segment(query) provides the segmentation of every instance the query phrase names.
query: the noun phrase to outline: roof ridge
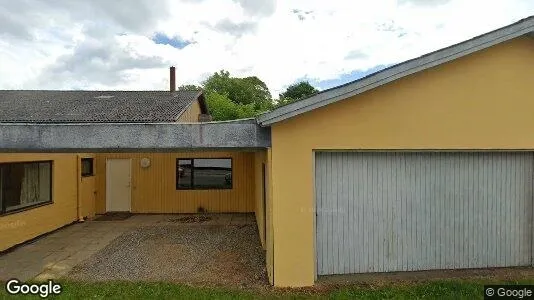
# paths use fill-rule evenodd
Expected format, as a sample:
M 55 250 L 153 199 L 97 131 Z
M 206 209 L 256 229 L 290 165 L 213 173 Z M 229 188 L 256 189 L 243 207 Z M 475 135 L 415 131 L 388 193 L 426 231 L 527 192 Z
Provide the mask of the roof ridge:
M 33 123 L 64 123 L 79 122 L 83 123 L 102 122 L 143 122 L 147 123 L 156 122 L 175 122 L 194 101 L 201 101 L 202 91 L 93 91 L 65 90 L 61 91 L 53 90 L 0 90 L 0 105 L 11 108 L 0 110 L 0 123 L 24 122 Z
M 500 43 L 528 33 L 534 32 L 534 14 L 510 24 L 457 43 L 422 55 L 393 65 L 347 83 L 330 88 L 316 93 L 302 100 L 281 106 L 270 112 L 265 113 L 257 117 L 257 122 L 263 125 L 268 125 L 294 116 L 307 111 L 359 94 L 349 95 L 355 91 L 369 86 L 376 85 L 361 92 L 386 84 L 392 81 L 455 59 L 492 46 Z M 395 73 L 383 78 L 377 78 L 376 82 L 371 82 L 363 87 L 355 86 L 358 84 L 372 79 L 388 72 Z M 423 62 L 430 57 L 445 53 L 452 50 L 458 50 L 428 62 Z M 339 95 L 331 95 L 343 89 L 347 89 L 352 85 L 354 88 Z M 418 62 L 422 62 L 418 66 L 408 67 L 407 70 L 399 70 L 402 68 Z M 469 46 L 464 49 L 459 49 L 462 47 L 478 41 L 482 41 L 478 45 Z M 505 31 L 518 27 L 518 28 L 509 33 Z M 488 41 L 483 41 L 486 38 L 496 36 Z M 401 76 L 396 76 L 402 73 L 409 73 Z M 392 72 L 398 68 L 398 72 Z M 521 26 L 526 24 L 525 29 Z M 412 71 L 418 68 L 421 70 Z M 380 81 L 386 81 L 381 84 Z
M 372 76 L 376 74 L 386 70 L 391 69 L 399 65 L 406 63 L 426 57 L 430 56 L 439 52 L 456 47 L 474 40 L 478 39 L 496 32 L 501 30 L 524 22 L 531 19 L 534 20 L 534 15 L 533 15 L 526 18 L 524 18 L 509 25 L 495 29 L 491 31 L 484 33 L 478 35 L 466 40 L 461 41 L 443 48 L 438 49 L 407 60 L 403 61 L 380 70 L 367 75 L 363 77 L 344 84 L 321 91 L 315 94 L 318 94 L 324 92 L 346 85 L 350 84 L 355 82 Z

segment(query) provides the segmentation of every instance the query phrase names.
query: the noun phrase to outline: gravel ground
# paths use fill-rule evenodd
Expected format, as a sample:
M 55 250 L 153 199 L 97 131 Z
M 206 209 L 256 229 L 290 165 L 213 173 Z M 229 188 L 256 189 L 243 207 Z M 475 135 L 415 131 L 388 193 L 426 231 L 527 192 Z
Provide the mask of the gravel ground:
M 74 280 L 95 281 L 121 280 L 134 281 L 166 281 L 183 283 L 234 286 L 246 287 L 267 285 L 264 251 L 261 247 L 256 227 L 252 224 L 234 225 L 182 225 L 174 225 L 141 227 L 125 233 L 113 241 L 106 247 L 73 269 L 67 277 Z

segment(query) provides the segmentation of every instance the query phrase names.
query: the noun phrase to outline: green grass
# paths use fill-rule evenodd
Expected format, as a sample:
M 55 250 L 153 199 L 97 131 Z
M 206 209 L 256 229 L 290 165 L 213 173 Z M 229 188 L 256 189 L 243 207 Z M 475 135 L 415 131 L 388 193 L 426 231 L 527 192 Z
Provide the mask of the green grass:
M 381 299 L 483 299 L 483 284 L 534 284 L 534 279 L 527 279 L 518 281 L 488 281 L 460 280 L 443 280 L 420 283 L 394 283 L 378 286 L 364 286 L 360 285 L 333 287 L 317 289 L 276 289 L 268 288 L 261 290 L 236 290 L 220 288 L 194 287 L 168 283 L 143 283 L 121 282 L 90 283 L 72 282 L 61 282 L 63 289 L 62 295 L 50 297 L 53 299 L 267 299 L 271 298 L 286 299 Z M 41 299 L 37 296 L 12 296 L 7 294 L 4 282 L 0 294 L 0 299 L 26 299 L 30 298 Z

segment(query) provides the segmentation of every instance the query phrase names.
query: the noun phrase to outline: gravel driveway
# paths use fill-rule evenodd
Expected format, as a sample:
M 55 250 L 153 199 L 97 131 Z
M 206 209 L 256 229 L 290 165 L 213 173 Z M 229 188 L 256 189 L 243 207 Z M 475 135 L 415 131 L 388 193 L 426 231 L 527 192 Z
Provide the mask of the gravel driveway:
M 261 247 L 255 224 L 210 225 L 206 224 L 178 224 L 170 222 L 160 224 L 135 228 L 126 232 L 114 240 L 104 248 L 88 259 L 73 268 L 67 277 L 74 280 L 95 281 L 122 280 L 135 281 L 165 281 L 187 283 L 217 285 L 246 286 L 267 285 L 264 252 Z

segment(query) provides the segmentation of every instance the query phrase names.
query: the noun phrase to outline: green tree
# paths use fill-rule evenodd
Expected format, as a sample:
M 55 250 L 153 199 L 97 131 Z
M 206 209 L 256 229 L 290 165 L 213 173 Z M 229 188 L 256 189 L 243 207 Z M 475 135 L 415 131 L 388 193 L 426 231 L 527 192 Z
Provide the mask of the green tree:
M 254 117 L 259 113 L 254 109 L 254 104 L 242 104 L 236 103 L 230 100 L 228 96 L 224 94 L 220 94 L 216 92 L 209 92 L 205 94 L 207 103 L 210 113 L 215 121 L 220 121 L 240 119 Z
M 271 109 L 273 103 L 271 94 L 266 84 L 256 76 L 251 76 L 237 79 L 237 84 L 241 89 L 242 93 L 235 98 L 242 99 L 251 98 L 251 103 L 253 103 L 256 110 Z
M 222 70 L 211 75 L 203 84 L 203 87 L 207 94 L 214 92 L 220 95 L 226 95 L 233 103 L 245 105 L 252 104 L 255 110 L 262 111 L 271 109 L 273 105 L 272 101 L 272 97 L 265 83 L 256 76 L 246 77 L 245 78 L 231 77 L 229 71 Z
M 230 77 L 230 73 L 228 71 L 220 70 L 222 71 L 216 72 L 203 82 L 203 87 L 206 92 L 210 93 L 214 92 L 220 94 L 218 95 L 228 94 L 232 88 L 232 81 Z
M 311 96 L 315 94 L 319 91 L 314 87 L 307 81 L 302 81 L 291 85 L 287 88 L 285 92 L 281 93 L 279 96 L 279 101 L 277 102 L 277 106 L 285 105 L 293 102 L 298 101 Z
M 182 85 L 178 87 L 178 91 L 197 91 L 202 90 L 202 87 L 195 85 Z

